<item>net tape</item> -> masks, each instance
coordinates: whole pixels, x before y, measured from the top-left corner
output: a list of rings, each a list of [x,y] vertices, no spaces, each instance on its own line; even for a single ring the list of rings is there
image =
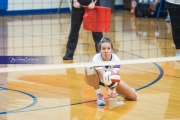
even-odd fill
[[[160,58],[156,58],[142,59],[125,60],[121,60],[120,62],[113,62],[115,61],[111,62],[112,61],[104,62],[100,62],[96,63],[90,62],[76,63],[72,63],[56,64],[51,64],[35,65],[22,66],[6,67],[0,68],[0,73],[11,72],[26,71],[45,70],[59,69],[66,68],[78,68],[82,67],[99,66],[112,65],[119,64],[123,65],[128,64],[136,64],[149,63],[158,62],[175,61],[179,61],[180,59],[180,57],[164,57]]]

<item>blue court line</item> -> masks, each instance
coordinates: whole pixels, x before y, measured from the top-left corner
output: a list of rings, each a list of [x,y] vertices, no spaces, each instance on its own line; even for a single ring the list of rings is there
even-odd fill
[[[2,90],[4,89],[0,87],[0,90]],[[0,84],[0,86],[3,85],[5,84]]]
[[[160,72],[158,77],[152,82],[140,88],[136,89],[136,91],[143,89],[152,85],[159,81],[162,77],[163,77],[164,73],[163,69],[161,68],[162,67],[157,64],[157,63],[153,63],[156,67],[157,65],[158,70],[159,68],[159,72]]]
[[[163,68],[162,70],[161,65],[160,67],[157,63],[153,62],[152,62],[159,70],[159,76],[152,82],[140,88],[136,89],[136,91],[143,89],[152,85],[159,81],[163,76],[164,74]],[[129,54],[140,58],[145,59],[145,58],[138,55],[133,54],[125,51],[118,50],[116,51],[127,53],[125,54]]]
[[[46,108],[42,108],[31,110],[27,110],[17,111],[11,112],[13,113],[26,112],[35,111],[44,110],[53,109],[65,107],[73,106],[87,103],[94,102],[97,100],[91,100],[89,101],[83,102],[73,103],[75,104],[70,104],[59,106],[50,107]],[[106,97],[105,99],[107,99]]]
[[[21,93],[26,95],[30,97],[30,99],[31,97],[33,102],[30,104],[24,107],[14,110],[4,112],[0,112],[0,114],[6,114],[16,112],[30,107],[34,106],[38,101],[36,97],[26,92],[21,91],[17,90],[10,89],[1,87],[0,88],[4,90],[9,90]]]
[[[10,90],[18,92],[20,92],[29,96],[33,99],[33,100],[32,104],[29,105],[25,107],[17,109],[18,110],[14,110],[5,112],[0,112],[0,114],[7,114],[11,113],[26,112],[35,111],[42,110],[51,109],[65,107],[77,105],[82,104],[93,102],[97,101],[95,100],[89,101],[76,103],[72,104],[65,105],[52,107],[44,108],[37,109],[31,110],[24,110],[22,109],[26,109],[26,108],[34,106],[37,102],[37,98],[34,96],[28,93],[16,90],[8,89],[5,90]],[[161,65],[160,67],[157,63],[153,62],[153,63],[159,70],[159,76],[152,82],[140,88],[136,89],[136,91],[141,90],[154,84],[159,81],[162,77],[164,73],[163,68],[162,70]],[[117,51],[126,53],[131,55],[136,56],[140,58],[141,58],[145,59],[142,57],[137,55],[124,51],[117,50]],[[105,99],[107,99],[106,97]]]

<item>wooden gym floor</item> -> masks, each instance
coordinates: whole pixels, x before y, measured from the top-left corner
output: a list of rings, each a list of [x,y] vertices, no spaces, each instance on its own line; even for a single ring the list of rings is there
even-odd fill
[[[48,70],[41,70],[0,73],[0,120],[99,120],[165,120],[176,120],[180,119],[180,61],[166,62],[122,65],[120,73],[123,81],[124,81],[137,90],[139,96],[137,101],[128,101],[119,96],[116,99],[108,98],[105,88],[101,87],[101,88],[105,95],[107,104],[105,107],[96,107],[96,98],[94,90],[84,82],[84,68],[63,68]],[[29,56],[50,56],[49,64],[65,64],[62,58],[65,52],[66,43],[68,38],[68,34],[70,21],[70,14],[62,14],[56,15],[51,15],[18,16],[8,17],[0,17],[0,42],[1,56]],[[111,31],[103,34],[104,36],[109,37],[114,41],[115,53],[123,60],[146,58],[151,58],[170,57],[175,56],[176,51],[175,51],[171,35],[170,23],[166,23],[163,18],[158,19],[152,18],[136,18],[130,15],[129,11],[117,11],[112,14]],[[91,33],[86,31],[80,30],[79,42],[74,57],[74,61],[68,61],[76,63],[91,61],[95,51]],[[17,67],[21,65],[1,65],[0,67],[6,67],[13,66]]]

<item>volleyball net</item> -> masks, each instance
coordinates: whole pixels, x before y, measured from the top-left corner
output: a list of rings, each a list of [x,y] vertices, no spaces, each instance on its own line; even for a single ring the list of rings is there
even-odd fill
[[[62,58],[66,51],[66,46],[69,34],[71,22],[71,14],[70,9],[68,13],[69,5],[69,1],[58,1],[46,0],[48,1],[12,2],[10,0],[8,9],[6,12],[10,14],[0,16],[0,42],[1,56],[42,56],[48,57],[49,63],[47,64],[62,64],[63,62]],[[111,22],[110,31],[103,33],[103,37],[107,37],[112,39],[114,47],[114,51],[119,57],[122,60],[142,59],[157,58],[171,57],[175,56],[176,52],[172,38],[171,31],[170,23],[166,23],[163,18],[158,19],[152,18],[139,18],[132,16],[129,10],[115,9],[111,15]],[[87,63],[92,61],[92,57],[96,54],[94,42],[91,32],[80,29],[78,43],[73,59],[75,63]],[[45,8],[56,11],[48,14],[42,12],[46,10]],[[115,6],[118,7],[124,4],[116,0],[115,1]],[[58,15],[57,13],[57,9],[61,3]],[[39,9],[36,11],[37,5]],[[22,11],[17,11],[20,9]],[[32,13],[37,12],[37,14]]]

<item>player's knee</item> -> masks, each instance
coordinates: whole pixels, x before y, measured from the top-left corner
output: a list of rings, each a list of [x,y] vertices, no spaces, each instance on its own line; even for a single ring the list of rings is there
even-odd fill
[[[138,97],[138,95],[135,89],[134,88],[130,88],[133,90],[133,93],[127,97],[125,96],[123,96],[124,98],[128,100],[137,101]]]
[[[138,97],[138,95],[135,89],[131,87],[132,91],[133,89],[134,94],[132,96],[132,100],[135,100],[136,101]]]
[[[128,100],[137,101],[138,96],[137,93],[134,94],[128,97],[123,96],[124,98]]]
[[[131,99],[131,100],[136,101],[137,101],[138,97],[138,96],[137,92],[135,92]]]
[[[93,75],[97,74],[97,73],[94,67],[86,67],[86,68],[87,75]]]

